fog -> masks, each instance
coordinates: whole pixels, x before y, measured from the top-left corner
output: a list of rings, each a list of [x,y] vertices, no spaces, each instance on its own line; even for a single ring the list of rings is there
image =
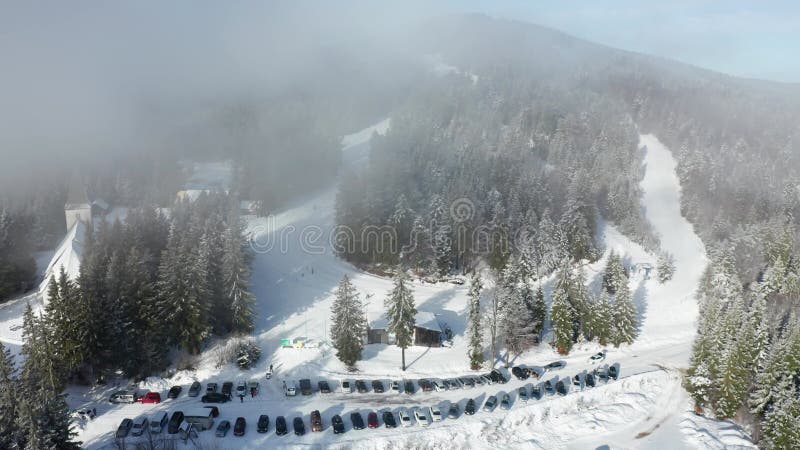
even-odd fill
[[[399,60],[406,52],[411,29],[435,11],[421,4],[408,8],[390,8],[367,2],[350,2],[346,4],[277,2],[141,2],[117,3],[81,2],[43,2],[6,4],[0,17],[0,54],[3,58],[0,80],[0,150],[3,162],[0,178],[7,180],[30,168],[63,163],[86,157],[133,151],[162,144],[165,135],[186,124],[204,103],[240,98],[263,99],[299,86],[335,86],[338,81],[330,77],[346,76],[342,62],[356,72],[370,70],[379,73],[390,59]]]

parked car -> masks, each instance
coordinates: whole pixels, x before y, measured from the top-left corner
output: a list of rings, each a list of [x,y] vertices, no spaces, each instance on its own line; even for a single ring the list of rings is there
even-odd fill
[[[604,350],[592,356],[589,359],[594,362],[601,361],[605,359],[606,355],[606,351]]]
[[[483,407],[483,410],[487,412],[492,412],[495,408],[497,405],[497,397],[493,395],[487,399],[487,400]]]
[[[365,426],[362,415],[359,412],[355,411],[350,414],[351,423],[352,423],[354,431],[355,430],[361,430],[365,428]],[[377,420],[377,414],[376,416],[376,422]]]
[[[516,366],[512,368],[512,375],[513,375],[519,380],[524,380],[528,378],[529,376],[529,372],[523,368],[519,366]]]
[[[614,380],[618,379],[620,372],[620,364],[618,363],[613,363],[608,369],[608,377],[614,379]]]
[[[293,397],[297,395],[297,390],[294,384],[290,381],[289,383],[284,382],[284,388],[285,396],[289,397]]]
[[[147,392],[137,398],[137,402],[144,403],[157,404],[161,402],[161,398],[160,393],[156,392]]]
[[[405,427],[409,427],[409,426],[413,425],[410,414],[409,413],[406,409],[400,409],[399,414],[400,423]]]
[[[257,422],[257,432],[260,433],[267,433],[269,429],[269,416],[267,415],[260,415]]]
[[[555,386],[558,381],[558,377],[555,377],[551,379],[546,381],[545,380],[543,387],[545,394],[550,395],[555,394]]]
[[[211,415],[214,419],[215,418],[219,416],[219,408],[216,406],[204,406],[204,408],[206,408],[210,410],[211,411]]]
[[[540,400],[542,397],[544,393],[542,385],[542,383],[537,383],[539,384],[534,385],[531,390],[531,397],[536,400]]]
[[[405,393],[409,394],[413,394],[415,393],[415,389],[414,384],[412,380],[406,380],[404,384],[405,392]]]
[[[460,408],[458,403],[454,402],[453,404],[452,402],[448,411],[448,418],[452,419],[456,419],[459,417],[460,413]]]
[[[237,417],[237,418],[234,425],[234,435],[237,436],[242,436],[245,434],[246,428],[246,421],[244,417]]]
[[[397,424],[395,420],[394,415],[390,410],[387,410],[382,413],[382,419],[384,423],[386,428],[396,428]]]
[[[342,380],[341,385],[341,389],[342,393],[352,393],[353,387],[352,388],[352,383],[348,380]]]
[[[374,380],[370,383],[372,384],[372,388],[375,393],[383,393],[385,392],[383,384],[381,380]]]
[[[304,423],[301,417],[295,417],[293,421],[293,426],[294,434],[297,435],[304,435],[305,433],[305,428]]]
[[[178,398],[180,394],[182,391],[182,386],[177,385],[171,387],[168,392],[168,398],[173,399]]]
[[[230,429],[231,428],[231,424],[228,420],[224,420],[219,423],[215,432],[215,436],[218,437],[225,437]]]
[[[321,432],[323,429],[323,425],[321,415],[319,410],[312,411],[310,416],[311,428],[311,432]]]
[[[420,387],[423,392],[428,392],[433,391],[433,384],[427,379],[419,379],[418,383]]]
[[[472,376],[469,378],[471,378],[476,386],[482,386],[486,384],[486,383],[482,377],[476,376]]]
[[[313,390],[310,379],[302,379],[300,380],[299,381],[301,394],[305,396],[307,395],[311,395],[313,391]]]
[[[446,380],[449,385],[449,389],[451,390],[456,389],[461,389],[464,387],[462,383],[456,378],[451,378]]]
[[[180,426],[184,419],[184,413],[181,411],[175,411],[170,418],[168,424],[168,428],[167,430],[168,434],[176,434],[178,431]]]
[[[471,377],[462,377],[457,380],[465,387],[463,388],[470,388],[474,387],[475,384]]]
[[[248,384],[248,389],[251,395],[258,395],[258,394],[260,390],[260,385],[258,381],[249,381]]]
[[[243,396],[248,394],[248,390],[247,383],[244,381],[239,381],[236,386],[236,395],[239,396]]]
[[[432,379],[432,385],[435,391],[440,392],[447,390],[443,381],[438,379],[434,379],[433,381]]]
[[[320,392],[321,393],[326,394],[331,393],[331,390],[329,385],[327,381],[323,380],[322,380],[318,382],[318,388]]]
[[[126,438],[130,432],[133,425],[133,421],[129,418],[124,418],[120,424],[115,434],[116,438]]]
[[[340,434],[345,432],[344,422],[343,421],[340,415],[334,415],[331,420],[334,435],[335,434]]]
[[[221,393],[232,398],[234,386],[233,382],[227,381],[222,384]]]
[[[511,400],[510,395],[507,393],[503,395],[500,405],[501,409],[506,410],[510,409],[511,405]]]
[[[508,381],[504,375],[499,370],[495,369],[493,369],[489,376],[494,383],[497,383],[504,384]]]
[[[430,406],[428,410],[430,414],[432,421],[437,422],[438,422],[442,420],[442,414],[440,409],[436,406]]]
[[[556,382],[556,392],[560,395],[566,395],[569,391],[571,384],[569,377],[565,377]]]
[[[469,399],[466,404],[464,412],[468,415],[474,415],[476,410],[476,403],[474,399]]]
[[[148,419],[144,416],[139,416],[133,420],[133,423],[131,429],[131,436],[141,436],[148,427]]]
[[[586,374],[585,379],[586,386],[591,387],[595,387],[596,385],[596,378],[594,374],[595,373],[590,372]]]
[[[188,396],[191,397],[197,397],[199,394],[202,387],[200,382],[196,381],[194,381],[190,387],[188,392]]]
[[[400,391],[400,382],[397,380],[393,380],[391,383],[391,391],[399,393]]]
[[[491,385],[493,384],[493,380],[487,375],[480,375],[479,378],[487,385]]]
[[[425,412],[419,409],[415,409],[414,412],[414,416],[416,420],[420,425],[421,426],[426,427],[428,426],[430,422]]]
[[[367,393],[368,389],[366,381],[362,380],[356,380],[355,383],[357,392],[360,393]]]
[[[214,382],[211,382],[207,383],[206,393],[213,393],[217,392],[218,388],[218,384]]]
[[[121,390],[122,391],[117,391],[111,394],[109,401],[111,403],[135,403],[137,400],[135,393],[131,391]]]
[[[151,434],[160,434],[164,430],[167,425],[169,421],[169,417],[167,412],[162,411],[150,417],[149,422],[149,430]]]
[[[565,361],[556,361],[550,363],[545,366],[544,367],[545,370],[558,370],[563,368],[567,365]]]
[[[526,403],[528,399],[529,399],[527,387],[523,386],[518,389],[518,397],[521,401],[525,401]]]
[[[276,435],[285,435],[288,433],[286,420],[283,416],[279,416],[276,418],[275,425]]]
[[[608,377],[609,366],[607,364],[602,366],[597,367],[594,371],[598,380],[601,380],[605,382],[607,381]]]
[[[381,425],[380,424],[378,420],[378,416],[377,412],[373,411],[368,414],[367,424],[368,423],[368,428],[377,428]]]
[[[221,393],[212,392],[214,393],[209,393],[201,397],[201,403],[224,403],[230,401],[230,397]]]

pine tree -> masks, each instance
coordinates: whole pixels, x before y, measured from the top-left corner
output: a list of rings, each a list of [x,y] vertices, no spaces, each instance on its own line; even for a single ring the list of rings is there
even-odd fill
[[[570,300],[571,286],[572,281],[571,278],[569,264],[560,269],[553,292],[551,306],[551,324],[554,334],[554,345],[559,353],[566,354],[571,350],[573,343],[573,329],[574,319],[577,313],[574,309]]]
[[[15,376],[14,358],[9,351],[0,340],[0,448],[5,449],[11,449],[16,448],[20,441],[20,432],[16,423],[18,399],[17,396],[18,388]]]
[[[536,335],[538,340],[540,340],[543,332],[547,317],[547,306],[545,302],[544,294],[540,285],[536,291],[531,310],[531,314],[534,325],[532,332]]]
[[[332,308],[332,320],[331,337],[334,347],[337,351],[337,356],[348,368],[353,369],[357,361],[360,360],[363,347],[363,337],[366,332],[367,324],[359,294],[346,275],[340,282]]]
[[[632,344],[635,338],[637,329],[637,312],[633,303],[627,282],[623,282],[617,287],[615,299],[612,310],[613,321],[612,334],[612,342],[617,347],[622,344]]]
[[[255,298],[249,291],[248,281],[250,274],[242,247],[241,231],[237,222],[233,222],[226,231],[224,238],[225,251],[223,257],[222,271],[224,279],[225,291],[232,320],[231,328],[238,332],[248,332],[253,329]]]
[[[675,265],[674,258],[672,254],[667,252],[660,252],[658,260],[656,269],[659,283],[665,283],[672,279],[675,271]]]
[[[603,286],[608,294],[615,294],[618,286],[623,283],[627,283],[627,276],[623,266],[621,257],[612,250],[609,254],[603,275]]]
[[[402,370],[405,371],[405,349],[413,344],[416,311],[413,293],[409,285],[408,277],[404,271],[398,268],[394,283],[394,287],[390,292],[385,301],[386,313],[388,321],[388,332],[395,334],[396,345],[401,348],[402,366]]]
[[[593,332],[595,337],[600,345],[605,346],[610,342],[612,334],[613,314],[612,306],[608,295],[605,290],[601,290],[600,294],[596,303],[596,307],[594,313]]]
[[[467,334],[469,343],[468,350],[468,357],[469,358],[471,370],[479,370],[485,360],[483,350],[483,339],[481,323],[481,304],[480,306],[481,293],[483,288],[480,276],[476,274],[472,279],[469,292],[469,309],[467,327]]]
[[[790,379],[782,379],[779,384],[775,386],[776,400],[772,409],[766,415],[762,430],[764,447],[776,449],[791,449],[796,448],[800,438],[800,397],[797,392],[797,388]]]

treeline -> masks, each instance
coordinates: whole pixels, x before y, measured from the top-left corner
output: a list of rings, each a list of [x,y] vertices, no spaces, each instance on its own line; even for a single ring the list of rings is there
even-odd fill
[[[800,441],[800,326],[796,310],[786,308],[785,303],[795,303],[800,295],[800,262],[794,249],[790,232],[767,238],[767,265],[757,279],[743,283],[736,271],[734,255],[730,249],[716,249],[699,288],[701,315],[686,386],[699,408],[705,409],[719,417],[753,422],[762,447],[770,448],[791,448]]]
[[[75,375],[91,383],[117,370],[130,377],[142,378],[166,367],[168,352],[175,346],[194,355],[200,351],[203,341],[213,334],[224,335],[231,332],[248,332],[253,326],[253,297],[248,290],[249,264],[238,220],[238,207],[228,196],[203,194],[195,202],[177,202],[168,218],[152,207],[132,208],[124,222],[103,223],[95,230],[90,225],[84,243],[80,274],[77,280],[70,280],[64,272],[48,281],[48,300],[41,320],[52,344],[51,357],[57,361],[59,380]]]
[[[360,265],[401,265],[440,275],[471,268],[478,260],[486,260],[494,270],[502,270],[512,253],[526,256],[539,273],[547,274],[557,269],[563,259],[595,261],[601,254],[594,240],[598,215],[613,222],[627,235],[655,250],[657,244],[641,214],[639,182],[643,173],[637,149],[638,137],[635,125],[622,105],[599,95],[577,95],[562,85],[538,83],[511,66],[475,84],[460,75],[432,82],[411,95],[407,103],[392,116],[392,126],[385,137],[373,136],[368,167],[342,178],[336,202],[336,223],[345,229],[338,250],[343,258]]]
[[[23,317],[23,340],[21,369],[17,370],[14,358],[9,350],[0,341],[0,448],[9,450],[38,449],[76,450],[80,448],[80,443],[73,440],[76,434],[72,428],[70,413],[63,390],[66,386],[66,380],[59,377],[60,373],[57,359],[51,356],[54,343],[51,339],[51,335],[42,319],[36,316],[28,304]]]

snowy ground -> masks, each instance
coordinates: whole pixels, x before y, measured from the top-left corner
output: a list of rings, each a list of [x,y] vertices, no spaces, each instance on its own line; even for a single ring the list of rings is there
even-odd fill
[[[452,348],[410,348],[406,353],[407,373],[400,372],[400,350],[394,346],[368,345],[357,374],[348,374],[326,342],[334,288],[346,273],[366,299],[368,313],[380,311],[391,280],[362,272],[335,257],[328,241],[333,224],[334,188],[309,197],[275,216],[251,221],[247,226],[257,253],[253,266],[252,286],[258,302],[256,337],[265,353],[257,368],[246,374],[232,367],[214,368],[213,358],[206,353],[194,372],[180,372],[168,382],[157,378],[139,387],[158,390],[165,396],[169,384],[183,384],[184,396],[156,405],[110,405],[105,399],[117,386],[91,389],[71,388],[69,402],[74,407],[97,406],[99,417],[90,422],[81,421],[79,437],[88,448],[110,448],[114,431],[122,418],[199,406],[199,400],[185,397],[188,383],[258,378],[263,386],[259,396],[220,406],[222,420],[245,416],[249,424],[246,436],[217,439],[209,432],[200,433],[200,439],[213,444],[214,448],[363,448],[374,449],[417,448],[653,448],[751,448],[739,429],[727,422],[714,421],[693,415],[677,369],[687,366],[697,313],[693,292],[706,262],[705,250],[689,224],[680,215],[678,182],[671,153],[652,136],[642,136],[641,144],[646,146],[643,206],[665,249],[676,255],[675,279],[662,286],[654,280],[632,279],[631,285],[641,317],[640,337],[633,346],[609,350],[607,362],[621,362],[623,379],[582,392],[523,403],[515,398],[511,411],[479,412],[474,416],[433,424],[422,434],[418,425],[408,429],[350,430],[349,412],[379,409],[438,405],[444,410],[455,400],[463,407],[469,397],[481,401],[498,392],[514,392],[532,380],[441,393],[391,394],[315,394],[309,397],[286,398],[281,391],[282,382],[306,378],[336,381],[346,378],[383,379],[438,377],[469,374],[464,333],[467,285],[413,283],[418,310],[433,312],[455,332]],[[320,410],[326,427],[325,432],[275,437],[273,424],[265,435],[255,433],[254,426],[258,415],[285,416],[290,423],[294,416],[303,416],[308,431],[308,415],[314,409]],[[512,364],[542,365],[553,360],[565,359],[568,366],[555,374],[566,377],[592,367],[587,357],[601,349],[596,344],[582,344],[564,359],[545,346],[516,357]],[[619,233],[612,224],[600,223],[599,235],[607,250],[613,249],[633,262],[654,262],[654,257]],[[372,132],[386,133],[388,120],[343,139],[346,164],[357,165],[365,161]],[[347,432],[335,437],[328,424],[335,413],[344,416]],[[312,348],[280,348],[280,339],[303,337]],[[589,283],[597,283],[604,260],[587,267]],[[17,313],[11,305],[0,309],[0,320]],[[268,381],[263,375],[269,364],[274,364],[277,375]]]

